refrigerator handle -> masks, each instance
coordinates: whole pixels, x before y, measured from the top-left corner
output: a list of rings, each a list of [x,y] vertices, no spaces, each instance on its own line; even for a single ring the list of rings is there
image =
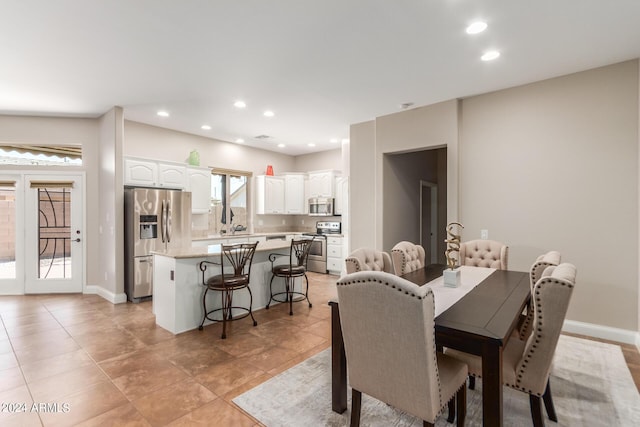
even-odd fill
[[[172,213],[171,204],[170,200],[167,200],[167,207],[166,205],[167,213],[166,233],[167,235],[167,242],[171,242],[171,238],[172,220]]]
[[[160,231],[162,242],[165,243],[166,227],[166,213],[165,200],[162,200],[161,211],[161,218]]]

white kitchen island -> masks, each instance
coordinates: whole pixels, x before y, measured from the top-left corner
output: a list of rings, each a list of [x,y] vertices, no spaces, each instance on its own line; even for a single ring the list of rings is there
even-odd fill
[[[169,331],[176,334],[197,328],[201,324],[204,314],[203,302],[202,300],[205,289],[202,283],[202,273],[199,268],[200,262],[205,260],[219,263],[221,245],[210,245],[153,253],[153,311],[156,317],[156,324]],[[250,286],[253,296],[252,311],[264,308],[270,300],[271,263],[269,259],[270,252],[286,255],[277,259],[276,264],[288,263],[290,242],[276,241],[259,242],[255,252],[251,269]],[[234,305],[249,307],[249,292],[245,289],[234,292]],[[208,292],[207,297],[207,307],[209,311],[221,306],[220,292]],[[220,266],[207,264],[206,278],[220,273]],[[273,280],[274,293],[284,291],[284,282],[280,277]],[[302,280],[296,280],[296,291],[302,286]],[[205,324],[213,323],[207,320]]]

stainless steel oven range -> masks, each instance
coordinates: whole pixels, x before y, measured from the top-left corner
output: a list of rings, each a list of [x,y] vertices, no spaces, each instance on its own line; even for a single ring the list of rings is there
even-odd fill
[[[303,235],[315,237],[310,249],[307,267],[309,271],[327,274],[327,235],[337,235],[341,234],[341,222],[329,221],[318,221],[316,224],[316,233],[303,233]]]

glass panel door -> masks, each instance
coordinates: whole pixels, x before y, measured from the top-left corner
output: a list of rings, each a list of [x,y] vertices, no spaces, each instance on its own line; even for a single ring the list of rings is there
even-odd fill
[[[24,290],[24,276],[23,241],[22,234],[17,234],[24,229],[23,225],[22,176],[0,175],[0,295],[22,294]]]
[[[26,237],[27,270],[25,288],[25,293],[82,292],[83,255],[82,224],[82,180],[80,176],[66,175],[64,176],[28,176],[26,180],[27,186],[26,208],[27,212]]]

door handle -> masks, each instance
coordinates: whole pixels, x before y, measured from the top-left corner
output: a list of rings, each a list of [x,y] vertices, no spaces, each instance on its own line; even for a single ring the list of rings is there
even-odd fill
[[[80,238],[77,238],[73,241],[78,242],[82,241],[81,240]]]

